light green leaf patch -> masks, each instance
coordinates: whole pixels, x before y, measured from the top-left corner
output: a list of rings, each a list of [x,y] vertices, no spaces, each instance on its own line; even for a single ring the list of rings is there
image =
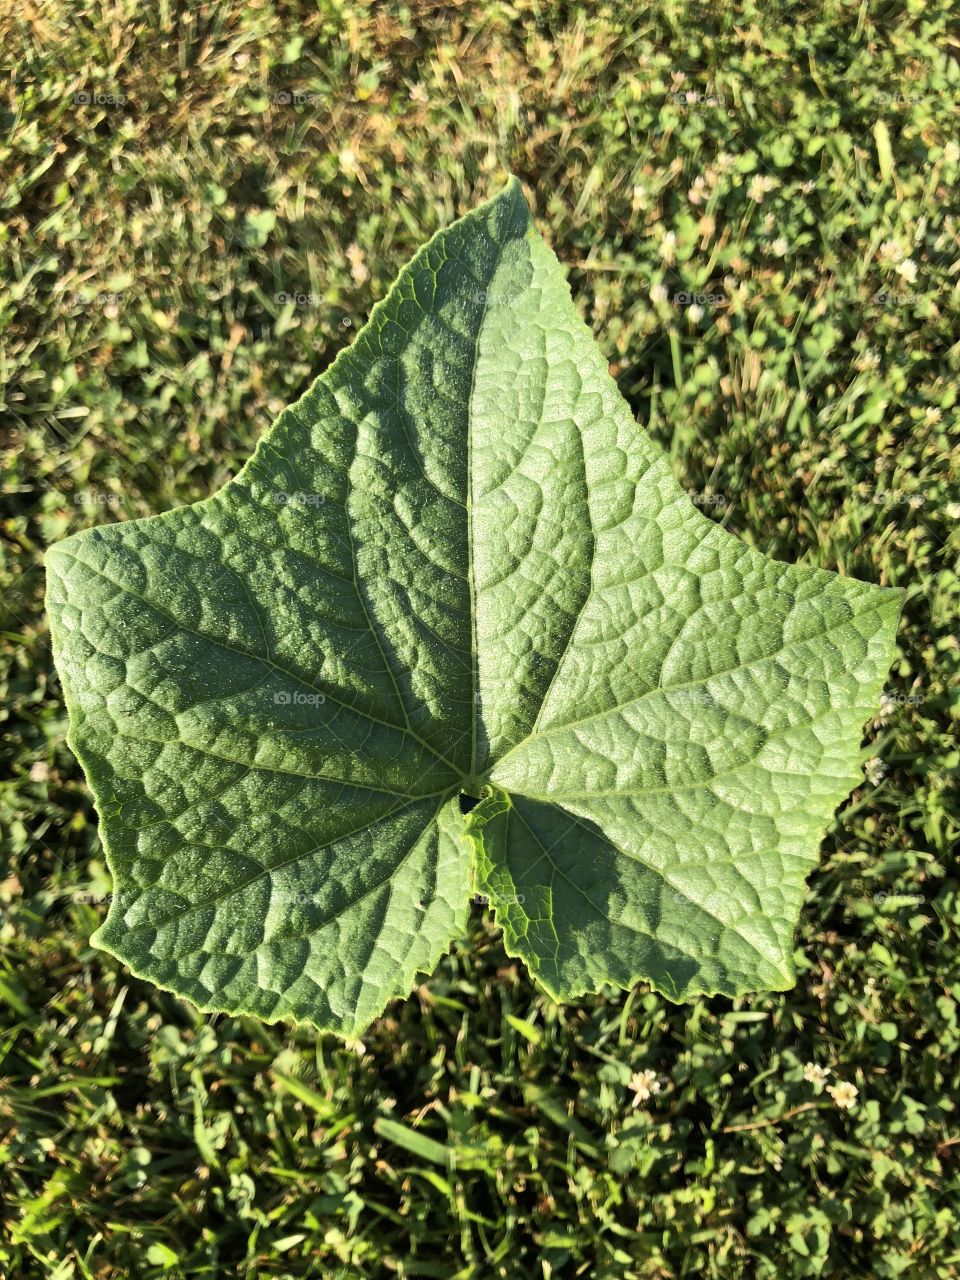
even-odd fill
[[[534,229],[517,182],[434,238],[413,258],[353,344],[271,428],[239,475],[210,499],[145,520],[91,528],[48,551],[48,605],[76,751],[95,796],[116,893],[95,941],[141,975],[207,1008],[308,1021],[348,1036],[361,1030],[438,959],[465,927],[472,893],[489,894],[509,948],[557,998],[645,979],[673,999],[791,986],[791,943],[807,876],[834,809],[860,779],[859,740],[890,663],[901,594],[815,569],[772,562],[709,522],[683,492],[662,453],[638,427],[572,302],[560,264]],[[461,796],[481,801],[464,816]]]

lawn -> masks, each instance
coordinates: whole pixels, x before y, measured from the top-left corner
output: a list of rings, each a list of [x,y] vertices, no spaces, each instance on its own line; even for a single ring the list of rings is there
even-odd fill
[[[626,1280],[953,1277],[960,1274],[960,793],[960,628],[960,185],[958,8],[952,3],[572,4],[557,0],[162,4],[49,2],[0,17],[5,60],[0,151],[0,395],[2,399],[0,901],[0,1273],[4,1280],[417,1277]],[[45,547],[85,526],[157,513],[210,494],[235,473],[271,421],[348,342],[405,261],[429,235],[497,190],[514,172],[636,417],[668,452],[677,476],[709,516],[776,559],[819,566],[906,591],[897,652],[877,717],[864,728],[864,781],[836,813],[795,939],[799,984],[787,992],[675,1005],[642,986],[556,1006],[507,955],[482,903],[474,906],[469,935],[358,1042],[196,1010],[88,945],[111,890],[90,796],[70,749],[43,605]]]

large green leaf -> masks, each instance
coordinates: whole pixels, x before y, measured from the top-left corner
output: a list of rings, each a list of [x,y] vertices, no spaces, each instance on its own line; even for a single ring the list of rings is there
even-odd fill
[[[465,925],[471,894],[489,894],[511,951],[559,998],[644,978],[673,999],[790,986],[792,937],[807,876],[834,808],[860,779],[859,738],[890,662],[900,594],[812,568],[773,563],[700,515],[622,400],[514,181],[498,196],[432,239],[403,271],[354,343],[276,423],[238,476],[210,499],[153,518],[91,529],[54,546],[47,557],[55,652],[71,718],[70,740],[95,793],[116,894],[95,941],[140,974],[204,1007],[307,1020],[345,1034],[359,1030],[433,965]],[[464,817],[461,795],[482,801]]]

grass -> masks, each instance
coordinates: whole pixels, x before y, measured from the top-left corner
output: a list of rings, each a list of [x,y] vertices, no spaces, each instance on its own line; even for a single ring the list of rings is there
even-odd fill
[[[4,56],[0,329],[3,411],[0,858],[0,1275],[15,1280],[211,1277],[644,1277],[952,1277],[960,1273],[958,869],[958,429],[960,173],[957,6],[940,2],[574,6],[552,0],[309,6],[285,2],[85,6],[53,0],[0,18]],[[674,1006],[641,988],[557,1008],[505,954],[483,911],[437,973],[353,1046],[250,1020],[207,1016],[135,979],[88,943],[109,891],[89,796],[69,750],[41,604],[45,545],[88,524],[149,514],[209,494],[240,465],[266,424],[344,344],[416,245],[498,186],[516,171],[637,416],[669,450],[678,475],[712,516],[764,550],[908,590],[886,701],[864,737],[869,776],[836,815],[796,938],[801,980],[790,993]],[[859,1090],[849,1111],[802,1074],[812,1061]],[[646,1098],[629,1086],[644,1071],[660,1086]]]

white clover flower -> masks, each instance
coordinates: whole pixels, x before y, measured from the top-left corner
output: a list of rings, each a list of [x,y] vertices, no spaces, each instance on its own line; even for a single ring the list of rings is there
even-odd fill
[[[789,251],[789,244],[785,237],[781,236],[774,240],[771,247],[774,254],[780,257],[784,257]]]
[[[912,284],[916,282],[918,269],[915,261],[911,258],[906,258],[896,266],[896,271],[903,279]]]
[[[748,188],[748,196],[758,203],[762,202],[766,191],[761,175],[755,175],[751,181]]]
[[[819,1064],[809,1062],[805,1064],[803,1072],[803,1079],[808,1082],[813,1084],[819,1088],[822,1088],[830,1074],[830,1068],[823,1067]]]
[[[854,1108],[858,1097],[858,1089],[852,1083],[840,1080],[836,1085],[827,1086],[827,1091],[833,1099],[836,1106],[844,1110],[850,1110]]]
[[[642,1101],[647,1101],[650,1097],[659,1093],[662,1088],[655,1072],[648,1069],[643,1071],[633,1073],[628,1088],[634,1092],[635,1096],[632,1104],[635,1108]]]
[[[340,151],[338,159],[340,169],[346,176],[356,176],[360,171],[357,157],[352,148],[346,147]]]
[[[658,304],[667,302],[669,298],[669,292],[666,286],[660,282],[651,286],[649,293],[649,297],[654,304]]]
[[[707,192],[706,182],[703,175],[697,175],[687,193],[690,204],[698,205],[702,202]]]
[[[763,201],[765,195],[772,190],[777,185],[776,180],[769,176],[765,175],[755,175],[751,180],[748,189],[748,196],[759,204]]]
[[[886,768],[882,760],[878,757],[873,757],[867,761],[864,767],[867,780],[874,786],[878,785],[882,781],[886,774]]]
[[[356,243],[352,243],[346,250],[346,256],[350,264],[352,279],[359,284],[365,283],[369,278],[370,273],[366,265],[363,251]]]
[[[698,323],[702,318],[704,314],[704,309],[698,302],[690,305],[688,312],[691,322]]]
[[[672,231],[667,231],[662,238],[659,247],[659,254],[665,263],[670,264],[675,260],[676,240],[676,234]]]
[[[876,368],[879,366],[880,358],[877,352],[873,348],[868,348],[856,358],[855,366],[860,372]]]

